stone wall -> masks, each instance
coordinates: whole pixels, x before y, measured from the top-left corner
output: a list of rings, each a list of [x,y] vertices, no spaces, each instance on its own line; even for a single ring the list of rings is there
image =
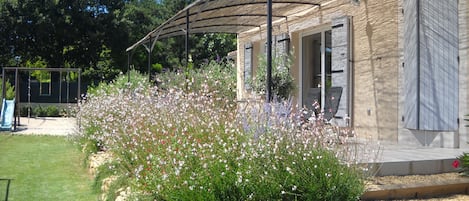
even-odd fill
[[[291,44],[296,59],[291,71],[294,77],[299,83],[301,71],[300,48],[301,35],[305,32],[310,32],[322,27],[331,26],[331,19],[343,16],[351,16],[352,40],[351,46],[352,56],[351,71],[353,75],[352,88],[352,96],[353,110],[352,121],[358,135],[367,136],[382,140],[397,142],[398,114],[398,70],[399,66],[398,31],[398,18],[399,12],[397,0],[385,0],[379,1],[363,0],[357,5],[347,0],[333,0],[323,4],[318,8],[313,8],[290,18],[286,22],[274,23],[273,35],[287,32],[290,34]],[[238,47],[243,47],[245,42],[265,41],[265,30],[249,32],[239,34]],[[242,51],[238,51],[238,84],[241,88],[238,92],[238,98],[244,100],[247,96],[242,84],[243,62],[244,56]],[[297,91],[297,98],[301,94]]]
[[[353,50],[354,56],[354,110],[354,125],[358,133],[368,135],[380,140],[391,141],[397,141],[397,121],[398,95],[397,88],[398,86],[397,73],[399,65],[398,60],[398,28],[397,19],[398,15],[397,2],[391,0],[389,1],[362,1],[359,10],[355,10],[353,23],[354,27],[354,46]]]

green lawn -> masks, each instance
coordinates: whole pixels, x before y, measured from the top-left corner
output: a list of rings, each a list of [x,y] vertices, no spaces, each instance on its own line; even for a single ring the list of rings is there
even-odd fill
[[[0,178],[8,178],[15,179],[11,182],[9,201],[21,201],[36,200],[53,201],[57,200],[78,201],[90,201],[97,200],[97,194],[93,192],[91,185],[93,180],[83,165],[83,155],[71,142],[67,141],[65,137],[43,136],[22,136],[0,134]],[[0,200],[4,200],[5,192],[6,182],[0,181]]]

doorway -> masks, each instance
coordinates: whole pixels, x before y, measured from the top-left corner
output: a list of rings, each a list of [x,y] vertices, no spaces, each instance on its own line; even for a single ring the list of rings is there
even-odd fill
[[[326,94],[332,83],[331,78],[331,55],[332,51],[331,40],[332,33],[330,29],[328,30],[323,30],[318,32],[303,34],[301,38],[301,56],[302,60],[301,75],[301,96],[302,106],[314,111],[317,110],[315,105],[316,101],[322,112],[326,106]]]

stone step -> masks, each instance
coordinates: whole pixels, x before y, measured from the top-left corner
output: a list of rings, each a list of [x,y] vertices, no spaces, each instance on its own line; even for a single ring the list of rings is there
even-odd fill
[[[457,158],[452,158],[448,159],[439,159],[429,160],[407,161],[402,161],[388,162],[376,163],[371,166],[375,168],[375,176],[393,176],[416,175],[423,175],[444,173],[453,172],[457,171],[457,169],[453,167],[453,163]]]
[[[444,173],[457,171],[457,169],[453,167],[453,162],[464,153],[469,151],[469,149],[439,148],[422,147],[414,148],[395,146],[384,146],[381,156],[376,161],[368,161],[368,163],[373,165],[376,176],[385,176],[394,175],[398,176],[403,175],[419,175]]]

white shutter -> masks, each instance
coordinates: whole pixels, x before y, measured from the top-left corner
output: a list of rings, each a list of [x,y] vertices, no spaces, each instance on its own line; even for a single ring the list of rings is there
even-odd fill
[[[458,60],[458,0],[420,0],[420,7],[420,91],[420,112],[419,117],[420,129],[425,130],[441,130],[448,131],[457,129],[458,107],[459,98],[458,95]]]
[[[249,90],[251,89],[252,75],[253,64],[252,63],[253,52],[252,51],[253,48],[251,43],[249,43],[244,45],[244,82],[245,90]]]
[[[419,86],[418,77],[418,64],[419,60],[417,59],[419,54],[418,37],[418,32],[417,5],[417,0],[405,0],[404,3],[404,70],[403,68],[404,76],[404,119],[404,127],[410,129],[418,129],[419,125],[418,112],[418,84]]]
[[[282,34],[275,36],[275,42],[276,40],[275,47],[275,56],[280,59],[276,60],[279,62],[278,65],[279,70],[289,70],[291,66],[287,66],[288,62],[287,64],[290,48],[290,39],[288,34],[287,33],[283,33],[285,34]],[[283,57],[281,58],[278,57]]]
[[[336,118],[340,118],[351,115],[349,105],[350,99],[349,94],[351,85],[350,74],[350,69],[349,64],[350,58],[350,28],[349,30],[350,22],[350,18],[347,16],[343,16],[332,20],[332,33],[331,42],[332,52],[331,71],[332,87],[338,87],[342,88],[340,99],[338,106],[337,112],[335,115]]]
[[[458,71],[458,0],[406,0],[404,4],[404,75],[405,79],[404,88],[405,93],[404,114],[404,127],[411,129],[427,130],[438,131],[452,131],[457,129],[458,107],[459,98]]]

